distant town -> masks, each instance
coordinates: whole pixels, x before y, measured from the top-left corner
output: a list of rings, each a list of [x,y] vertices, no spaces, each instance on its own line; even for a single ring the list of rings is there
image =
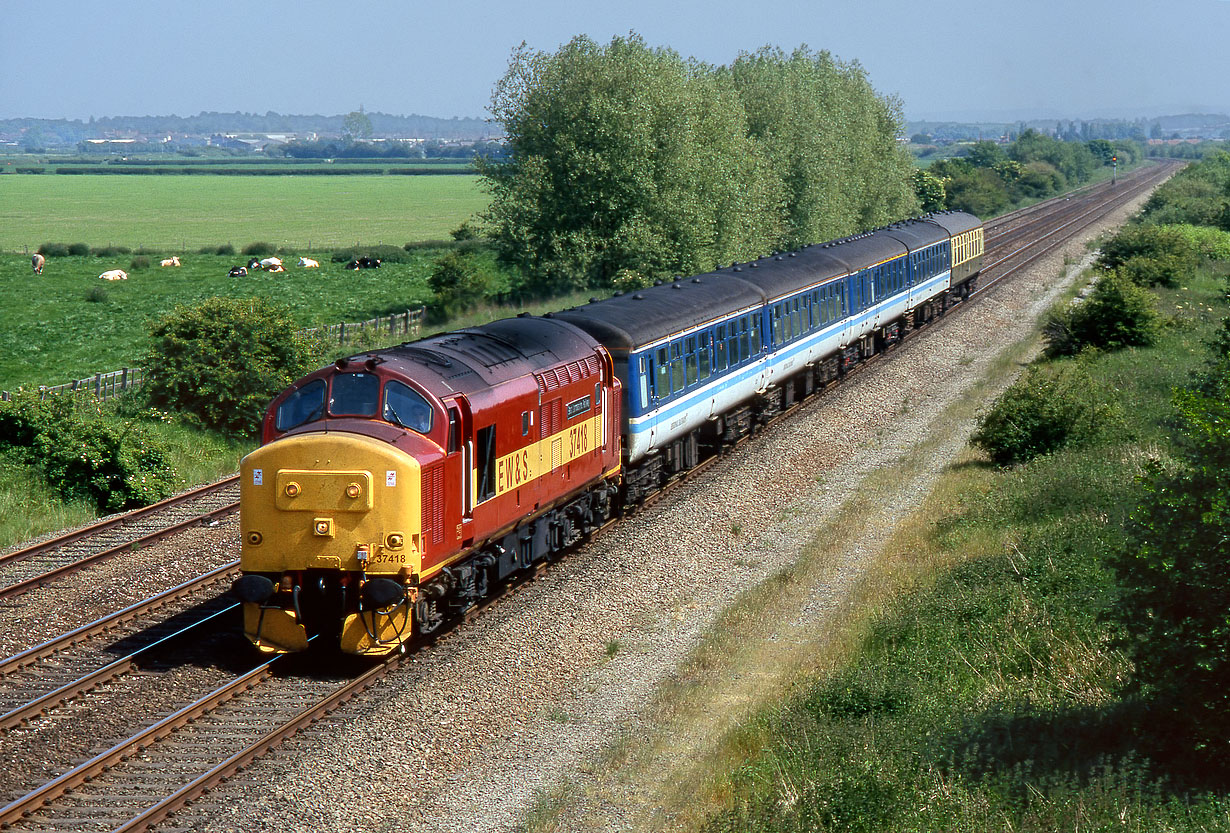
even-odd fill
[[[73,153],[91,155],[128,155],[160,153],[187,155],[219,154],[284,156],[338,142],[361,141],[391,156],[466,156],[498,146],[502,138],[502,125],[479,118],[442,118],[418,115],[398,116],[375,112],[359,111],[335,116],[205,112],[192,116],[91,117],[87,120],[14,118],[0,120],[0,153]],[[942,146],[984,140],[1009,142],[1029,128],[1068,141],[1129,139],[1154,144],[1230,139],[1230,116],[1219,114],[1184,114],[1140,119],[1038,120],[1011,122],[975,122],[907,121],[902,141],[913,144]]]

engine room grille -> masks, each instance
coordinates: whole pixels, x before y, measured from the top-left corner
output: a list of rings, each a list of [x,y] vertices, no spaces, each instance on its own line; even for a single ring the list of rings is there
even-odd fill
[[[535,374],[540,393],[545,393],[567,384],[574,383],[590,376],[598,374],[600,366],[597,356],[588,356],[583,360],[569,363]]]
[[[423,502],[422,514],[423,532],[423,541],[438,544],[443,543],[444,525],[444,507],[443,466],[438,464],[424,472],[422,496]]]

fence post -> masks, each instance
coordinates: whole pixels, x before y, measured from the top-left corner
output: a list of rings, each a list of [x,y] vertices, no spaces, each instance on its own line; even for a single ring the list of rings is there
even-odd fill
[[[343,321],[340,325],[339,334],[339,344],[344,346],[345,342],[345,337],[346,325]]]
[[[96,373],[94,384],[94,394],[96,398],[101,398],[101,385],[102,373]]]
[[[128,377],[129,371],[126,367],[122,369],[121,381],[121,385],[120,387],[121,391],[126,391],[128,387]]]

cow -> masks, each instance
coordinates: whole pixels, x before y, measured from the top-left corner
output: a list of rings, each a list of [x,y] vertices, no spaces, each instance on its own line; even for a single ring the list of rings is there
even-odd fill
[[[272,273],[284,272],[285,271],[284,267],[280,264],[273,264],[265,268],[265,271]]]
[[[309,258],[301,257],[299,260],[298,265],[303,268],[319,268],[319,263],[317,260]]]
[[[381,261],[380,259],[365,256],[358,259],[358,268],[364,269],[365,268],[379,268]]]
[[[100,279],[109,281],[120,280],[125,280],[129,277],[123,270],[117,269],[102,272],[99,276]]]
[[[353,259],[346,263],[344,268],[348,270],[358,270],[360,267],[359,261]]]
[[[32,266],[35,274],[42,274],[45,263],[45,257],[41,254],[37,253],[32,256]]]
[[[248,272],[247,268],[243,266],[233,266],[228,273],[229,277],[247,276]]]
[[[181,263],[177,255],[170,258],[161,260],[159,265],[162,267],[180,267]]]
[[[251,271],[253,271],[261,269],[261,261],[257,258],[253,257],[248,261],[246,268]]]
[[[269,257],[259,261],[259,267],[264,270],[268,271],[272,271],[272,267],[276,266],[280,268],[283,266],[282,261],[276,257]]]

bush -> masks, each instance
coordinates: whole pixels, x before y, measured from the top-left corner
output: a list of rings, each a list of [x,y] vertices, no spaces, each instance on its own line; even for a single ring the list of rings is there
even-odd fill
[[[433,321],[442,321],[448,317],[471,308],[486,298],[493,288],[492,277],[480,268],[471,255],[460,252],[451,252],[438,260],[427,282],[435,297],[431,308]]]
[[[1113,409],[1097,399],[1097,392],[1088,374],[1072,366],[1035,365],[1000,396],[988,411],[981,415],[971,442],[988,453],[995,464],[1006,466],[1024,462],[1059,449],[1070,443],[1085,442],[1095,438],[1113,418]]]
[[[90,255],[90,248],[88,244],[82,243],[74,243],[68,245],[68,254],[72,256],[77,256],[84,257]]]
[[[37,249],[38,253],[43,255],[47,258],[61,257],[65,257],[69,255],[69,248],[68,244],[58,243],[44,243]]]
[[[232,256],[236,254],[236,250],[233,244],[228,243],[215,246],[205,246],[199,249],[199,254],[208,255]]]
[[[1198,266],[1198,247],[1184,233],[1171,226],[1133,225],[1122,229],[1102,245],[1097,265],[1108,271],[1122,268],[1127,276],[1140,285],[1153,286],[1157,285],[1174,286]]]
[[[1116,613],[1128,633],[1127,647],[1136,665],[1135,684],[1151,703],[1155,713],[1166,718],[1169,751],[1177,761],[1213,768],[1219,777],[1230,773],[1230,619],[1226,616],[1230,569],[1230,452],[1230,362],[1222,360],[1207,391],[1181,391],[1174,396],[1180,425],[1178,463],[1168,469],[1154,462],[1143,477],[1145,493],[1133,518],[1134,543],[1113,561],[1124,592]]]
[[[1047,342],[1046,353],[1050,356],[1071,355],[1089,347],[1111,350],[1132,346],[1148,346],[1155,342],[1161,328],[1153,295],[1116,270],[1101,278],[1086,299],[1048,317],[1044,325],[1044,336]]]
[[[330,258],[336,263],[345,263],[364,256],[378,259],[385,263],[407,263],[412,261],[411,255],[405,248],[391,245],[376,245],[372,246],[361,246],[335,251]]]
[[[176,486],[177,477],[169,463],[167,449],[137,424],[104,419],[97,403],[80,402],[69,396],[54,396],[42,401],[33,393],[19,393],[11,402],[0,402],[0,435],[5,437],[4,445],[21,460],[40,469],[50,484],[67,499],[87,499],[103,512],[113,512],[153,503],[170,495]]]
[[[247,256],[267,257],[276,254],[277,248],[274,244],[266,242],[253,242],[244,247],[243,254]]]
[[[151,268],[151,258],[147,255],[136,255],[131,261],[129,265],[129,271],[136,271]]]
[[[95,286],[89,289],[85,295],[85,301],[92,303],[104,303],[109,299],[106,291],[103,287]]]
[[[115,257],[119,255],[126,255],[131,253],[131,248],[124,246],[107,246],[105,247],[96,247],[91,249],[91,254],[96,257]]]
[[[151,406],[182,412],[188,421],[232,435],[253,436],[258,432],[265,409],[272,398],[294,380],[325,361],[318,344],[299,334],[288,308],[261,298],[243,299],[211,298],[190,307],[181,305],[151,327],[151,350],[142,360],[149,378],[144,389]]]

